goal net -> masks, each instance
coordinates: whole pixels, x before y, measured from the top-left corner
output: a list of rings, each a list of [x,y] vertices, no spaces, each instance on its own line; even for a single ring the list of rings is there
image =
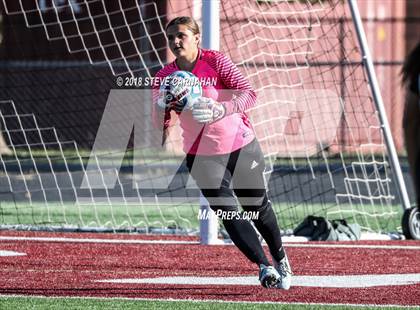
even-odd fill
[[[192,233],[198,232],[199,192],[186,172],[183,162],[181,131],[177,123],[172,124],[169,139],[164,147],[160,145],[161,133],[151,125],[150,78],[173,58],[168,51],[164,25],[174,16],[189,15],[201,22],[201,1],[73,0],[3,0],[1,85],[0,90],[0,121],[3,144],[0,148],[0,225],[4,228],[124,231]],[[341,218],[360,224],[364,231],[385,232],[400,231],[402,211],[398,187],[390,170],[389,151],[385,143],[383,128],[370,90],[350,13],[344,1],[286,0],[220,1],[220,50],[229,56],[249,80],[258,95],[257,105],[248,112],[265,155],[267,187],[281,227],[285,231],[295,228],[307,215],[324,216],[331,219]]]

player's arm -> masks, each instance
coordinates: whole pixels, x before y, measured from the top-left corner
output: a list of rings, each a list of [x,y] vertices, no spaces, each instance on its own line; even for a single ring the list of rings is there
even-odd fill
[[[214,68],[222,80],[223,84],[228,88],[224,91],[229,91],[233,92],[233,97],[231,101],[217,102],[209,98],[202,98],[196,102],[193,107],[193,116],[195,120],[201,123],[207,123],[216,121],[227,115],[235,113],[242,113],[255,105],[256,101],[256,95],[249,83],[243,76],[237,67],[229,58],[222,54],[217,54],[213,64]]]
[[[218,74],[221,78],[224,85],[230,90],[234,92],[234,96],[232,100],[226,102],[222,102],[226,109],[226,115],[229,115],[233,113],[242,113],[256,105],[256,95],[250,84],[230,58],[220,53],[216,57],[216,69]]]
[[[168,135],[168,129],[170,126],[171,121],[171,117],[170,110],[165,108],[160,102],[160,84],[163,80],[161,76],[160,77],[159,72],[156,76],[152,85],[152,120],[153,126],[157,129],[162,130],[162,145],[163,145]]]
[[[161,97],[160,90],[160,84],[163,80],[163,78],[158,74],[161,72],[158,72],[153,81],[152,88],[152,117],[154,126],[157,128],[161,127],[163,123],[165,112],[165,107],[161,106],[160,101]]]

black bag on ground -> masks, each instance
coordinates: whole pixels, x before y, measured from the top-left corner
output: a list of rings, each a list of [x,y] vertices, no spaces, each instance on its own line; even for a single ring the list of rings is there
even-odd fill
[[[320,241],[323,240],[335,240],[335,233],[333,229],[332,224],[323,217],[314,216],[310,215],[305,218],[302,223],[297,226],[294,230],[294,236],[301,236],[310,238],[310,240]]]
[[[303,236],[308,238],[314,241],[340,241],[359,240],[361,232],[360,226],[357,224],[348,224],[346,220],[342,219],[329,221],[323,217],[314,216],[310,215],[305,218],[302,223],[297,226],[294,230],[294,236]]]

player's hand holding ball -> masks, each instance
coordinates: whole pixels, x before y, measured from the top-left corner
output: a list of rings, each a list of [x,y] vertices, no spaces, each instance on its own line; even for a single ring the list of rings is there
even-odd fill
[[[179,113],[183,111],[188,102],[188,99],[184,99],[186,91],[180,85],[174,86],[171,85],[171,87],[169,87],[160,93],[157,104],[160,108],[168,110],[173,110]]]
[[[200,97],[194,100],[192,111],[193,118],[200,123],[209,123],[214,122],[224,117],[226,112],[224,105],[210,98],[204,97]]]
[[[157,103],[160,108],[167,110],[173,110],[178,113],[180,113],[185,109],[192,109],[192,105],[195,99],[201,97],[202,91],[199,79],[195,75],[190,72],[184,71],[177,71],[166,77],[161,85],[159,92],[159,97]]]

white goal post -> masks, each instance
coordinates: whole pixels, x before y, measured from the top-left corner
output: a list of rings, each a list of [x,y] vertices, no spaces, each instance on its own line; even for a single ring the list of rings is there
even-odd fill
[[[369,80],[369,86],[370,86],[383,128],[386,144],[389,151],[390,163],[398,186],[402,200],[403,209],[409,209],[411,206],[401,169],[397,153],[390,128],[380,90],[374,69],[372,58],[369,49],[362,21],[356,0],[350,0],[349,3],[360,46],[362,52],[363,60]]]

